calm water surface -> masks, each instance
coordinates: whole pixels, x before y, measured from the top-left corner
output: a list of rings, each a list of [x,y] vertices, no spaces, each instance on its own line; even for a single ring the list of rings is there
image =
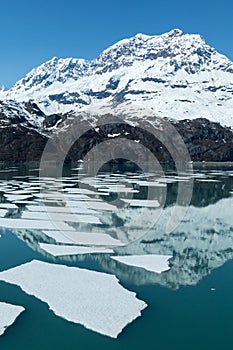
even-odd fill
[[[194,170],[194,176],[184,175],[184,179],[178,179],[172,171],[166,174],[167,182],[154,174],[149,174],[146,181],[143,174],[118,171],[100,173],[97,182],[102,184],[106,194],[94,197],[110,204],[121,206],[130,198],[142,200],[147,197],[148,189],[154,180],[158,202],[163,201],[164,187],[167,191],[163,218],[153,225],[153,212],[158,209],[137,206],[133,207],[122,207],[122,211],[113,214],[100,211],[99,216],[107,232],[118,237],[132,230],[134,219],[143,213],[143,219],[135,224],[136,240],[130,236],[124,237],[129,240],[128,245],[114,249],[117,255],[132,254],[155,254],[172,255],[169,271],[158,274],[139,268],[127,266],[110,259],[109,254],[94,254],[54,258],[39,247],[39,242],[55,243],[52,239],[46,236],[39,230],[32,230],[0,228],[0,272],[35,259],[53,263],[75,266],[108,273],[115,274],[126,289],[136,292],[138,298],[144,300],[148,305],[140,317],[126,327],[116,340],[85,329],[82,325],[74,324],[54,315],[46,303],[26,294],[18,287],[0,281],[0,301],[24,306],[26,310],[0,339],[0,348],[6,350],[76,349],[135,349],[150,348],[162,350],[174,349],[185,350],[231,349],[233,341],[232,325],[233,305],[233,168]],[[8,209],[5,217],[13,219],[20,218],[30,204],[41,205],[38,186],[38,169],[13,168],[0,171],[0,203],[13,203],[18,208]],[[165,221],[176,200],[177,189],[180,181],[189,182],[194,179],[193,195],[189,209],[182,223],[170,234],[165,234]],[[79,184],[77,179],[78,169],[71,170],[64,173],[63,188],[78,188]],[[86,189],[96,191],[93,180],[87,178],[83,183]],[[9,198],[6,193],[21,195],[31,191],[32,196],[28,198]],[[120,186],[132,189],[126,192],[115,191],[111,185],[118,184],[120,178]],[[78,229],[87,231],[92,229],[90,224],[84,222]],[[49,185],[48,178],[43,181]],[[21,194],[14,191],[23,191]]]

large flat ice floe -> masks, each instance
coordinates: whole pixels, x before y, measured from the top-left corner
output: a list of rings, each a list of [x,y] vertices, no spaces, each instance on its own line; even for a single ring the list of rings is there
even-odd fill
[[[58,316],[60,316],[69,321],[83,325],[87,328],[97,332],[111,337],[116,338],[126,325],[134,320],[141,315],[141,311],[146,308],[147,304],[144,301],[137,299],[135,293],[129,291],[122,287],[115,276],[107,274],[74,267],[69,267],[62,265],[45,263],[40,261],[35,260],[25,264],[0,273],[0,280],[20,286],[23,291],[30,295],[33,295],[48,304],[50,309]]]
[[[111,258],[122,263],[130,266],[139,267],[152,272],[161,273],[170,269],[168,261],[172,256],[149,254],[151,255],[137,255],[117,256],[112,256]]]
[[[25,310],[22,306],[12,305],[7,303],[1,302],[0,303],[0,336],[4,334],[5,330],[14,323],[17,317]]]

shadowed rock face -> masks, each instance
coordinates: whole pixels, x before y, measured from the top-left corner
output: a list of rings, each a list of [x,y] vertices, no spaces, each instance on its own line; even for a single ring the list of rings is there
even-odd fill
[[[0,161],[10,161],[17,162],[38,161],[40,158],[47,140],[47,138],[36,131],[22,126],[12,126],[0,128],[0,149],[1,147],[0,156]]]
[[[191,121],[187,120],[180,121],[174,124],[178,131],[182,137],[188,149],[190,156],[193,161],[233,161],[233,142],[232,138],[233,134],[231,129],[222,127],[219,123],[213,123],[208,120],[203,118],[199,118]]]
[[[187,120],[172,123],[182,138],[186,145],[190,155],[190,158],[194,161],[233,161],[233,151],[232,130],[229,128],[224,128],[218,123],[214,123],[202,118],[191,121]],[[92,148],[99,143],[109,139],[109,135],[117,134],[115,141],[119,140],[119,147],[122,147],[122,138],[139,141],[141,143],[153,153],[160,162],[168,162],[172,161],[171,156],[169,152],[164,145],[170,144],[175,149],[178,143],[175,135],[164,136],[162,143],[151,134],[145,130],[143,130],[138,127],[133,127],[127,124],[118,124],[109,124],[99,128],[97,132],[93,127],[87,132],[74,144],[69,153],[69,157],[74,161],[83,158],[90,150]],[[132,143],[132,152],[134,152],[134,148]]]

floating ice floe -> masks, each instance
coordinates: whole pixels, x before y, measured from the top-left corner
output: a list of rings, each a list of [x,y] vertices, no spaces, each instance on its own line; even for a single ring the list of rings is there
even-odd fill
[[[11,195],[24,195],[29,196],[33,193],[37,193],[38,191],[33,190],[29,187],[27,187],[27,188],[15,190],[16,189],[12,189],[5,192],[5,194],[6,196]]]
[[[85,214],[96,214],[96,211],[90,209],[85,207],[85,206],[76,207],[62,206],[58,206],[40,205],[29,205],[25,208],[29,210],[29,211],[38,212],[46,212],[51,213],[49,212],[62,213],[66,213]]]
[[[22,306],[12,305],[7,303],[1,302],[0,303],[0,336],[4,334],[5,330],[14,323],[17,317],[25,310]]]
[[[209,179],[208,178],[204,179],[196,179],[196,181],[201,182],[209,182],[218,183],[222,181],[214,179]]]
[[[54,222],[47,220],[34,220],[20,219],[0,218],[0,227],[10,228],[15,229],[38,229],[42,230],[44,229],[53,230],[57,230],[57,227],[56,227]],[[57,224],[59,225],[59,229],[64,230],[74,230],[71,226],[61,221]]]
[[[44,230],[43,233],[49,237],[54,239],[57,243],[76,244],[83,245],[104,246],[121,246],[126,245],[119,240],[112,237],[108,234],[102,233],[86,232],[70,231],[66,231],[63,233],[60,231],[49,231]]]
[[[66,188],[61,191],[68,193],[69,194],[70,194],[91,195],[96,195],[97,193],[88,189],[82,188],[70,188],[66,189]]]
[[[137,193],[140,191],[138,190],[127,187],[114,187],[110,186],[112,187],[106,186],[108,187],[103,186],[103,187],[98,188],[98,194],[100,194],[100,192],[104,191],[108,191],[112,193]]]
[[[6,197],[8,201],[13,202],[22,201],[27,200],[33,197],[31,194],[26,195],[22,195],[8,194],[6,194],[5,192],[4,197]]]
[[[81,201],[90,200],[90,196],[89,198],[87,195],[79,193],[74,193],[58,192],[56,188],[56,191],[44,192],[46,191],[36,193],[35,196],[35,197],[43,199],[48,199],[59,200],[70,199],[77,200]]]
[[[99,191],[97,194],[100,196],[109,196],[110,194],[110,192],[109,192],[104,189],[104,190]]]
[[[63,231],[56,230],[58,231],[52,230],[43,230],[42,232],[48,237],[53,239],[58,243],[70,244],[74,244],[75,242],[71,239],[65,236],[62,232]],[[70,235],[71,231],[67,233]]]
[[[25,264],[0,273],[0,280],[17,285],[25,292],[36,297],[49,305],[49,307],[56,315],[64,318],[69,321],[83,325],[87,328],[97,332],[111,337],[116,338],[126,325],[134,320],[141,315],[141,311],[146,308],[147,304],[144,301],[137,299],[135,293],[128,291],[120,285],[118,279],[113,275],[78,268],[55,264],[51,264],[35,260]]]
[[[140,186],[144,186],[155,187],[166,187],[166,184],[155,181],[137,181],[136,183]]]
[[[7,214],[8,210],[2,209],[0,209],[0,217],[2,217],[2,218]]]
[[[133,199],[122,199],[124,202],[130,204],[130,206],[145,207],[153,207],[155,208],[160,206],[160,202],[159,204],[158,200],[149,200]]]
[[[22,219],[26,219],[45,220],[59,221],[78,222],[96,224],[101,224],[101,222],[98,217],[91,215],[82,215],[74,213],[75,214],[69,213],[60,213],[52,212],[48,213],[44,212],[39,212],[41,211],[35,212],[30,211],[26,211],[22,213]]]
[[[149,254],[151,255],[137,255],[117,256],[112,256],[111,258],[123,264],[135,267],[139,267],[152,272],[161,273],[170,269],[169,264],[169,259],[173,257],[171,256],[159,255]]]
[[[111,249],[104,248],[98,247],[87,247],[81,246],[61,245],[56,245],[43,243],[39,243],[40,248],[42,249],[51,255],[56,256],[54,257],[69,255],[78,255],[91,254],[106,253],[110,254],[115,252]]]
[[[9,209],[17,209],[18,208],[17,205],[10,203],[0,203],[0,208]]]
[[[103,201],[93,201],[88,203],[88,207],[96,210],[111,211],[115,211],[119,209],[116,206]]]

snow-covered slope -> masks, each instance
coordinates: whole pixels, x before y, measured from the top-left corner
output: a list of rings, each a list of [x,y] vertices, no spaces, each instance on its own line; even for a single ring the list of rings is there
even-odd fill
[[[140,115],[143,110],[146,115],[153,115],[181,120],[182,119],[206,118],[212,121],[217,121],[224,125],[233,127],[233,63],[207,44],[200,35],[186,34],[176,29],[159,36],[150,36],[138,34],[134,37],[122,40],[102,52],[96,60],[89,61],[73,58],[61,59],[55,58],[34,69],[21,80],[17,82],[13,88],[1,94],[5,98],[14,99],[20,102],[32,100],[47,114],[68,112],[72,110],[77,111],[83,110],[100,113],[131,113]]]
[[[36,104],[29,102],[25,102],[19,103],[13,100],[0,100],[0,127],[4,127],[14,125],[22,125],[26,127],[40,128],[45,118],[45,114],[40,110]]]

